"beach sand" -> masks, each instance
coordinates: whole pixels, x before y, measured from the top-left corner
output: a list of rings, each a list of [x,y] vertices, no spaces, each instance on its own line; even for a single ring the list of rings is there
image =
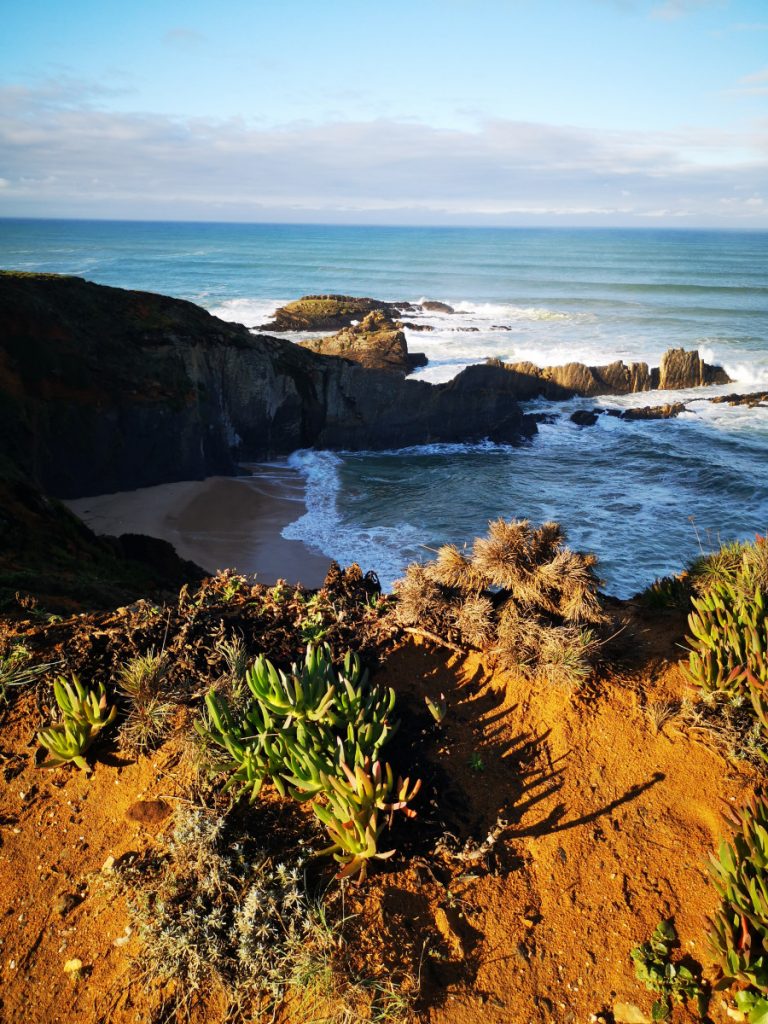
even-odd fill
[[[64,503],[98,534],[139,533],[169,541],[182,558],[191,560],[211,573],[224,569],[255,575],[259,583],[272,584],[279,578],[311,588],[322,586],[330,559],[296,541],[282,538],[281,530],[304,513],[304,482],[300,475],[290,468],[270,465],[248,467],[253,476],[232,478],[212,477],[202,481],[188,481],[68,501]]]

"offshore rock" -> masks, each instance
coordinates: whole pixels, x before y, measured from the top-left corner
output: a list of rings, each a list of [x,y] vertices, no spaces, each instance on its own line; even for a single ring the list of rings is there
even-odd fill
[[[454,314],[455,312],[454,308],[443,302],[435,300],[425,300],[420,305],[423,310],[433,312],[440,312],[448,314]]]
[[[578,396],[621,395],[658,389],[687,388],[713,384],[729,383],[730,379],[722,368],[706,364],[697,353],[675,348],[664,354],[659,368],[650,368],[643,362],[627,364],[620,360],[604,366],[589,366],[576,362],[559,366],[539,368],[531,362],[503,363],[497,360],[490,360],[491,364],[503,367],[514,379],[518,400],[526,400],[538,397],[560,400]]]
[[[380,310],[395,318],[400,311],[416,312],[418,307],[406,302],[400,303],[392,303],[365,297],[361,298],[337,295],[318,295],[316,296],[305,296],[278,309],[272,321],[261,326],[259,330],[279,332],[288,332],[338,330],[352,325],[354,321],[359,321],[375,310]]]
[[[706,385],[731,383],[731,380],[722,368],[706,364],[697,351],[687,351],[683,349],[673,349],[667,351],[662,357],[659,369],[659,389],[673,390]]]
[[[406,338],[400,324],[392,320],[382,309],[376,309],[365,316],[361,323],[348,327],[329,337],[300,342],[301,346],[319,354],[342,356],[370,369],[379,369],[406,375],[418,366],[426,365],[426,356],[421,353],[409,354]]]
[[[73,498],[237,471],[238,461],[276,457],[301,448],[383,448],[451,441],[493,440],[514,443],[536,432],[535,420],[523,415],[517,403],[513,376],[499,367],[472,366],[449,383],[437,385],[406,379],[388,370],[369,370],[344,358],[318,355],[281,338],[252,334],[246,327],[222,321],[191,303],[159,295],[95,285],[80,278],[4,272],[0,278],[0,455],[26,480],[61,498]]]

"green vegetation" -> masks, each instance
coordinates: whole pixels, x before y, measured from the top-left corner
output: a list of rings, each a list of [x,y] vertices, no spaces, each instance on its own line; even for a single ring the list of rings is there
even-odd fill
[[[86,689],[74,675],[70,684],[62,677],[54,683],[54,694],[61,713],[62,721],[54,724],[38,733],[38,741],[50,754],[41,767],[54,767],[71,761],[87,773],[91,770],[84,756],[97,734],[113,722],[117,713],[115,705],[108,709],[106,693],[102,683],[97,690]]]
[[[325,852],[332,853],[341,866],[340,876],[358,873],[364,879],[368,860],[389,855],[378,853],[377,843],[383,827],[377,815],[399,811],[412,815],[407,805],[419,789],[418,782],[411,788],[408,780],[395,782],[391,767],[378,761],[380,751],[396,731],[398,722],[392,716],[395,703],[394,690],[371,686],[358,656],[349,651],[339,669],[334,669],[329,646],[308,646],[303,665],[293,664],[288,675],[261,655],[244,674],[253,699],[239,710],[231,708],[225,696],[212,690],[206,695],[207,721],[194,723],[203,740],[225,751],[227,758],[220,767],[230,774],[225,789],[248,793],[252,802],[269,779],[281,795],[302,802],[311,800],[314,813],[326,827],[333,842]]]
[[[686,638],[689,648],[688,666],[683,669],[690,682],[698,687],[706,705],[718,714],[726,733],[736,735],[737,742],[731,744],[749,757],[755,748],[764,758],[765,741],[768,736],[768,563],[768,542],[759,535],[753,543],[726,545],[712,555],[701,559],[693,566],[691,576],[698,595],[692,597],[693,609],[688,618],[689,634]]]
[[[170,665],[168,656],[150,651],[144,654],[135,656],[119,672],[120,688],[129,700],[128,712],[119,732],[121,747],[134,754],[144,754],[158,745],[166,734],[177,705],[175,700],[170,699],[168,680]]]
[[[712,855],[710,869],[714,885],[722,901],[712,922],[710,948],[723,978],[719,987],[740,986],[734,995],[737,1005],[752,1024],[764,1024],[768,1019],[768,872],[768,798],[757,793],[744,808],[731,814],[736,830],[730,841],[721,840],[717,858]]]
[[[700,977],[696,977],[690,968],[680,963],[673,963],[671,957],[672,950],[678,943],[677,933],[672,920],[662,920],[654,930],[649,940],[631,951],[637,978],[650,990],[659,994],[660,998],[653,1002],[652,1017],[653,1021],[669,1019],[673,1003],[680,1003],[695,998],[699,1014],[703,1016],[706,1012],[709,999]]]

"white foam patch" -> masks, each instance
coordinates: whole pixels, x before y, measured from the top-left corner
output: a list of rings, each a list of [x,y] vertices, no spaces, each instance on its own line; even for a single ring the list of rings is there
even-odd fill
[[[367,528],[346,526],[339,508],[339,499],[342,491],[340,473],[343,462],[341,457],[333,452],[304,450],[293,453],[288,460],[288,464],[302,473],[306,481],[306,513],[283,529],[282,536],[287,539],[298,540],[344,566],[356,561],[364,570],[373,569],[377,574],[385,590],[391,590],[394,580],[401,576],[405,565],[423,555],[422,545],[426,537],[420,529],[405,523]]]
[[[243,324],[250,328],[258,327],[272,319],[277,308],[286,304],[289,300],[237,298],[228,300],[215,304],[203,302],[206,309],[213,315],[225,321]]]

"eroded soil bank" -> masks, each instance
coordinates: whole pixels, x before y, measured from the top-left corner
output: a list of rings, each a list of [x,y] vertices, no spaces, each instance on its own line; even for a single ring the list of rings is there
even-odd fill
[[[350,919],[344,960],[350,972],[395,979],[409,997],[413,1019],[438,1024],[613,1021],[632,1011],[649,1020],[652,996],[636,981],[629,951],[647,937],[661,918],[673,917],[680,939],[680,953],[712,975],[705,934],[717,900],[705,867],[708,854],[727,830],[723,812],[743,802],[758,781],[754,769],[731,761],[710,737],[691,728],[679,705],[689,694],[680,669],[683,616],[625,604],[623,632],[604,647],[602,665],[578,691],[500,671],[476,654],[458,654],[411,636],[380,644],[375,680],[396,689],[403,725],[387,754],[394,764],[424,780],[415,820],[399,823],[390,838],[396,856],[379,864],[362,885],[346,884],[343,913]],[[9,702],[0,730],[0,755],[5,782],[0,793],[0,941],[0,1015],[7,1024],[159,1021],[168,1017],[169,991],[144,979],[141,939],[110,877],[129,856],[164,850],[178,809],[201,800],[226,812],[231,802],[202,779],[188,739],[204,688],[193,687],[174,719],[175,731],[156,752],[133,759],[105,740],[95,753],[92,776],[67,767],[44,771],[35,765],[36,733],[45,719],[46,690],[24,690]],[[266,791],[246,814],[250,827],[279,846],[311,826],[308,816]],[[5,640],[15,632],[46,657],[66,656],[67,625],[5,624]],[[80,618],[77,635],[91,637],[91,654],[80,658],[79,670],[98,660],[122,627],[120,615]],[[316,1020],[393,1019],[340,1016],[331,1003],[309,1004],[296,992],[278,1017],[287,1024]],[[215,1022],[226,1018],[217,992],[199,992],[192,1001],[191,1019]],[[445,695],[449,713],[438,727],[427,714],[422,697]],[[190,676],[205,660],[191,630]],[[709,1007],[712,1020],[728,1020],[717,993]],[[331,866],[324,861],[317,871],[334,888]],[[81,970],[64,971],[71,960],[81,960]],[[675,1007],[675,1019],[687,1020],[687,1009]]]

